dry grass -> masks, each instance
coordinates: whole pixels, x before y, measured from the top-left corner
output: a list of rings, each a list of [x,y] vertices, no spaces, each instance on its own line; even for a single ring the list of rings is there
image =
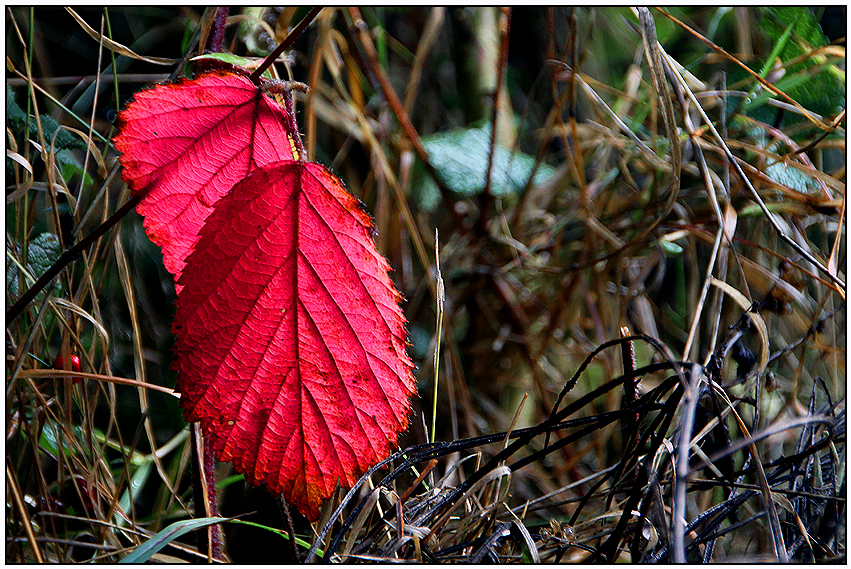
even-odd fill
[[[766,10],[702,8],[638,17],[625,9],[325,9],[276,69],[313,87],[297,103],[308,155],[332,168],[375,215],[378,246],[394,267],[393,279],[404,294],[421,394],[405,448],[326,508],[324,519],[312,526],[296,518],[296,532],[329,560],[438,561],[731,561],[845,559],[845,106],[828,108],[799,82],[844,81],[844,44],[817,49],[795,32],[783,40],[759,31],[777,24]],[[7,328],[7,561],[115,561],[173,521],[194,516],[191,482],[192,445],[173,396],[169,332],[174,288],[134,213],[87,247]],[[147,81],[164,79],[179,67],[139,63],[117,46],[101,49],[68,14],[11,7],[6,13],[12,70],[6,76],[26,120],[7,122],[7,264],[26,268],[41,232],[56,234],[60,251],[85,237],[129,199],[120,177],[106,112]],[[471,195],[456,193],[459,181],[429,160],[430,135],[481,124],[518,161],[526,154],[544,178],[527,173],[515,192],[500,189],[499,153],[487,147],[484,183]],[[156,43],[203,29],[201,13],[110,9],[103,33],[138,53],[180,59],[189,48]],[[232,26],[254,22],[231,43],[237,53],[280,41],[303,14],[293,9],[267,12],[264,21],[232,15]],[[88,68],[107,89],[86,91],[86,79],[66,85],[49,33],[93,46]],[[223,515],[247,515],[240,482],[221,464]],[[256,560],[256,542],[225,523],[231,560]],[[161,560],[205,558],[190,534],[156,555]],[[436,338],[435,227],[444,288],[442,338]],[[37,277],[18,270],[16,289],[7,281],[7,310]],[[82,371],[56,369],[59,356],[79,355]],[[429,433],[434,378],[438,377],[437,432]],[[428,208],[422,194],[429,183],[437,189],[437,206]],[[275,513],[251,519],[272,527],[286,527]],[[80,12],[99,33],[103,11]],[[47,113],[66,129],[51,127],[41,116]]]

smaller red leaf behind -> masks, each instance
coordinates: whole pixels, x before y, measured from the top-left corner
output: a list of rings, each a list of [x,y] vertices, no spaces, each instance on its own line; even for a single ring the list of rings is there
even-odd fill
[[[175,322],[178,386],[187,421],[200,421],[220,460],[228,460],[254,484],[264,483],[315,522],[323,500],[331,496],[337,484],[349,488],[365,470],[388,455],[395,446],[399,433],[407,428],[415,384],[406,347],[405,318],[399,306],[400,297],[388,275],[389,265],[374,247],[372,221],[338,179],[319,164],[283,161],[257,168],[222,199],[208,219],[179,279],[184,288],[178,298]]]
[[[254,168],[276,161],[294,158],[288,124],[293,124],[285,109],[267,96],[242,74],[217,70],[190,79],[159,85],[136,94],[133,101],[119,115],[119,134],[114,137],[115,146],[121,153],[122,175],[135,195],[145,196],[136,210],[145,217],[144,225],[151,240],[162,247],[164,265],[177,279],[197,239],[200,228],[218,200]]]

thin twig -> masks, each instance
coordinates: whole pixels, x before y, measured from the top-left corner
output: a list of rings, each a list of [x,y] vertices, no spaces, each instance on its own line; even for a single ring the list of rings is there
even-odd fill
[[[481,235],[487,235],[487,225],[488,211],[493,197],[491,192],[492,172],[495,152],[498,146],[497,135],[497,125],[499,118],[502,98],[506,96],[503,90],[505,70],[507,66],[509,33],[511,17],[511,7],[501,7],[499,17],[500,49],[497,78],[493,102],[491,120],[491,132],[485,180],[485,184],[479,199],[479,212],[478,227]],[[503,120],[510,120],[509,116]]]
[[[313,20],[323,8],[319,7],[314,7],[277,47],[250,75],[251,80],[256,84],[263,72],[271,66],[281,53],[291,45],[301,34],[304,30]]]

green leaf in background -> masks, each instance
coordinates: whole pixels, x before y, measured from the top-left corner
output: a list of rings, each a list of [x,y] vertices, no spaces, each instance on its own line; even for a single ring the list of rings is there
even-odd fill
[[[66,457],[77,453],[80,448],[71,441],[84,441],[86,437],[82,427],[78,425],[71,426],[72,435],[59,435],[63,428],[52,421],[46,421],[42,430],[39,440],[39,445],[41,448],[55,457],[62,455]]]
[[[214,60],[221,61],[228,64],[246,69],[251,69],[251,66],[259,64],[259,61],[239,56],[229,53],[209,53],[194,57],[190,60],[194,63],[202,62],[205,60]],[[267,69],[261,76],[269,80],[274,80],[270,70]]]
[[[288,532],[251,522],[218,517],[210,517],[191,520],[185,520],[173,523],[143,543],[118,562],[123,564],[130,563],[145,563],[165,546],[188,532],[219,523],[230,522],[264,529],[289,539]],[[295,541],[297,545],[306,549],[310,548],[311,544],[297,537]],[[323,555],[322,550],[316,550],[319,555]]]
[[[776,6],[770,7],[756,8],[761,14],[760,22],[772,45],[779,48],[772,51],[785,63],[818,47],[829,44],[811,8],[804,6]],[[825,68],[815,72],[807,81],[802,81],[787,89],[786,93],[806,108],[824,116],[831,116],[840,112],[845,105],[845,81]],[[819,64],[819,55],[789,67],[786,71],[786,77],[802,73],[813,72],[812,68]],[[770,67],[774,62],[768,61],[765,66]],[[791,34],[785,33],[791,27]]]
[[[82,140],[67,130],[62,128],[53,118],[46,114],[41,114],[40,119],[45,140],[48,147],[53,144],[54,157],[62,173],[63,179],[70,182],[74,176],[84,174],[82,165],[71,150],[86,150],[86,145]],[[6,110],[7,124],[19,134],[28,128],[28,137],[33,140],[38,140],[38,125],[35,119],[31,116],[27,128],[27,115],[15,101],[14,92],[7,83],[6,90]],[[7,158],[6,163],[7,175],[10,175],[12,166],[11,159]],[[91,184],[91,177],[85,173],[84,184]]]
[[[129,554],[120,560],[119,563],[144,563],[150,560],[150,558],[164,547],[181,536],[191,531],[227,521],[227,518],[215,517],[210,517],[191,520],[186,520],[173,523],[143,543]]]
[[[27,288],[31,285],[57,261],[61,254],[59,239],[54,233],[42,233],[30,242],[28,251],[25,278]],[[19,278],[21,267],[19,259],[7,242],[7,266],[6,277],[7,293],[17,296],[23,292],[19,290]],[[62,282],[60,278],[57,282],[54,295],[62,295]],[[34,300],[38,302],[44,298],[43,290]]]
[[[683,247],[673,242],[664,239],[660,239],[657,243],[658,243],[666,255],[671,256],[681,255],[684,252]]]
[[[17,104],[14,97],[14,92],[10,85],[6,84],[6,120],[16,128],[22,126],[25,122],[27,115]]]
[[[482,192],[485,184],[491,132],[490,126],[486,125],[480,128],[460,129],[436,134],[423,138],[423,143],[429,155],[429,160],[447,187],[455,193],[465,196],[471,196]],[[497,144],[494,149],[490,189],[493,196],[502,197],[518,194],[526,184],[535,165],[535,159],[527,154],[512,151]],[[419,198],[422,208],[433,212],[439,201],[439,192],[432,179],[425,177],[419,185]],[[541,163],[532,182],[539,185],[552,174],[554,167]]]
[[[805,194],[818,190],[819,187],[817,181],[795,168],[780,162],[768,165],[765,169],[765,174],[775,181],[789,188]]]
[[[47,114],[41,114],[40,119],[47,146],[54,143],[53,147],[56,152],[66,149],[86,150],[84,142],[65,129],[61,129],[59,124]],[[7,122],[15,131],[22,132],[26,124],[27,115],[16,102],[12,88],[7,83],[6,90],[6,112]],[[38,124],[32,116],[29,121],[28,132],[29,137],[38,140]],[[55,133],[55,143],[53,141]]]

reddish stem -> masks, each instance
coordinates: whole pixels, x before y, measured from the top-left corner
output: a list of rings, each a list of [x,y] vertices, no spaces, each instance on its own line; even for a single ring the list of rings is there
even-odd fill
[[[218,516],[217,497],[215,470],[215,461],[214,454],[209,437],[203,436],[203,449],[204,475],[207,488],[207,495],[209,516],[212,517]],[[208,527],[208,534],[212,557],[215,560],[221,560],[221,542],[219,525],[212,525]]]
[[[507,65],[510,21],[511,17],[511,7],[501,7],[499,16],[500,44],[500,54],[498,64],[498,70],[497,81],[493,99],[493,104],[491,120],[491,134],[486,172],[485,185],[479,199],[480,210],[478,224],[481,235],[487,235],[487,225],[488,211],[492,198],[491,188],[493,163],[495,151],[497,144],[497,123],[499,116],[500,100],[503,95],[504,76]]]
[[[207,51],[214,53],[218,53],[224,51],[222,50],[226,21],[229,9],[226,7],[219,7],[217,10],[213,26],[213,34],[210,39],[208,44]]]

